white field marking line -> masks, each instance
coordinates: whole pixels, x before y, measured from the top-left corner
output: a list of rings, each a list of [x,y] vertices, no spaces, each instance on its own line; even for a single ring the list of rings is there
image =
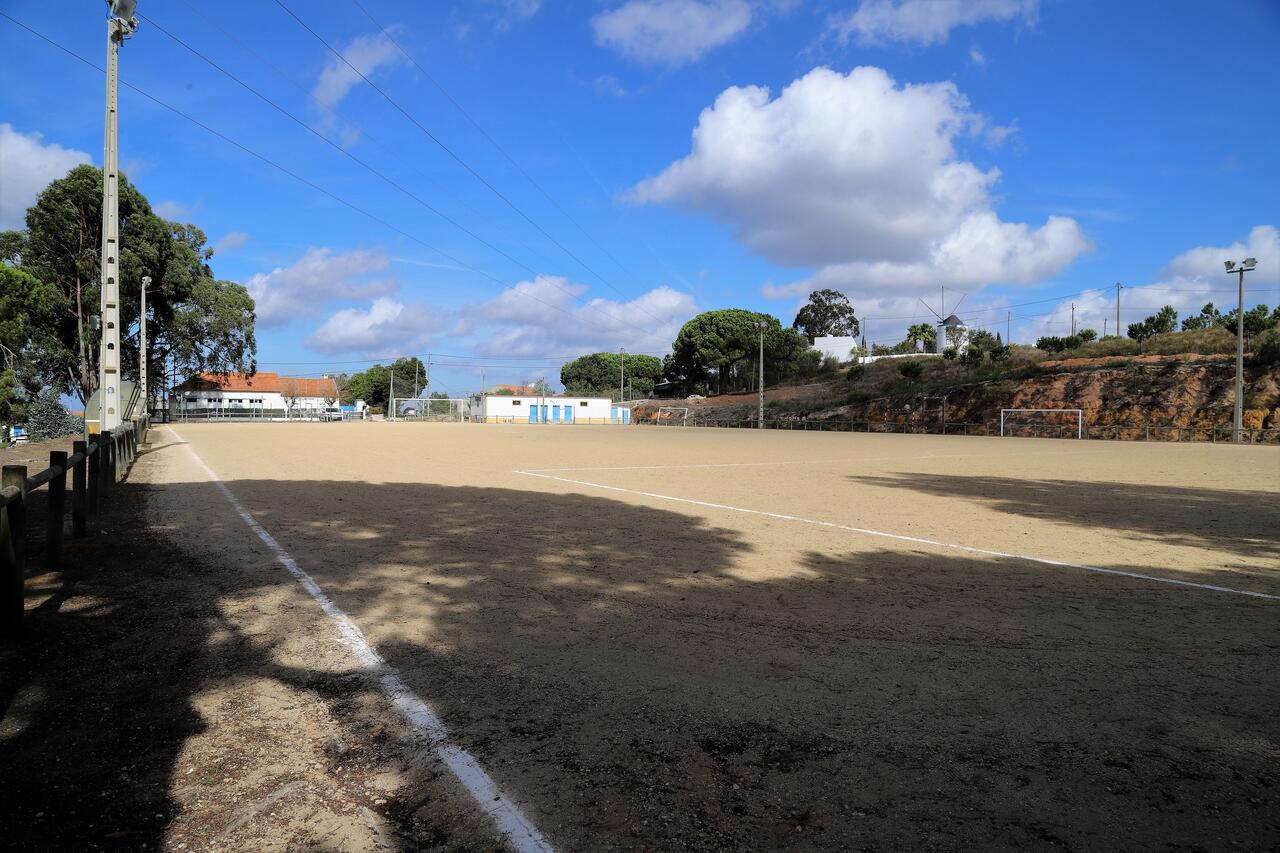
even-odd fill
[[[939,548],[1002,558],[1019,560],[1063,568],[1071,568],[1095,573],[1126,577],[1160,583],[1271,600],[1280,601],[1280,595],[1238,589],[1177,579],[1160,577],[1134,572],[1054,560],[1046,558],[1002,552],[945,542],[789,515],[684,498],[578,480],[525,470],[513,470],[515,474],[537,477],[594,488],[638,495],[660,500],[682,503],[720,510],[760,516],[935,547]]]
[[[385,661],[347,614],[331,601],[310,575],[304,571],[264,527],[247,511],[230,490],[196,452],[172,427],[167,427],[186,447],[195,461],[207,474],[246,524],[274,554],[279,562],[306,590],[338,627],[341,642],[352,650],[358,661],[369,671],[377,674],[383,691],[410,725],[427,743],[495,824],[511,846],[520,853],[550,853],[554,849],[533,824],[501,790],[471,754],[450,741],[446,726],[429,704],[412,692],[398,672]]]

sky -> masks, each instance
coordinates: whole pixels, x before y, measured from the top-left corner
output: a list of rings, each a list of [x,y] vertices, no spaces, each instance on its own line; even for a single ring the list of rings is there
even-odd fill
[[[1233,307],[1236,283],[1221,262],[1257,256],[1245,303],[1280,303],[1280,115],[1272,102],[1280,86],[1280,4],[1267,0],[1220,3],[1060,0],[498,0],[428,4],[394,0],[139,1],[140,28],[122,51],[121,167],[163,216],[199,225],[211,243],[216,277],[243,282],[257,301],[258,368],[297,376],[354,370],[400,355],[432,356],[432,390],[459,396],[495,383],[557,378],[562,360],[599,349],[663,355],[681,325],[699,311],[733,307],[768,312],[789,324],[811,290],[828,286],[849,295],[869,342],[896,343],[909,325],[949,312],[1025,344],[1076,325],[1114,333],[1117,281],[1124,326],[1172,303],[1185,316],[1209,301]],[[79,163],[101,164],[105,6],[38,0],[3,0],[0,4],[0,228],[16,228],[41,187]]]

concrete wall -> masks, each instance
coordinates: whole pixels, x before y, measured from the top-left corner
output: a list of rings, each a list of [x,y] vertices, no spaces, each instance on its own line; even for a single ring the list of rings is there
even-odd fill
[[[851,336],[825,336],[815,338],[813,348],[825,356],[833,356],[843,363],[847,363],[853,360],[851,352],[858,344],[858,338]]]

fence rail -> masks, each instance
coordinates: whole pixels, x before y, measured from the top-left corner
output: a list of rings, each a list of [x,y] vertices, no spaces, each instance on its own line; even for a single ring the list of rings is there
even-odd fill
[[[1171,443],[1186,442],[1232,442],[1234,430],[1228,426],[1204,426],[1184,427],[1166,424],[1120,425],[1098,425],[1079,427],[1076,423],[1064,424],[1041,423],[1004,426],[1005,435],[1013,437],[1065,438],[1091,440],[1156,441]],[[765,429],[814,431],[985,436],[1000,436],[1000,423],[947,422],[943,424],[933,423],[884,421],[851,421],[840,419],[765,419]],[[639,424],[678,428],[688,427],[735,428],[754,429],[759,427],[756,419],[705,419],[681,421],[646,418],[634,421]],[[1280,427],[1244,429],[1239,431],[1240,443],[1257,444],[1280,444]]]
[[[51,450],[49,466],[29,477],[26,465],[4,465],[0,477],[0,632],[11,635],[21,630],[25,605],[24,586],[32,493],[43,487],[47,489],[43,567],[47,572],[62,568],[62,547],[67,518],[67,473],[71,474],[70,509],[72,537],[81,538],[87,535],[89,519],[101,516],[107,510],[112,489],[127,473],[146,438],[149,422],[144,415],[113,431],[103,431],[86,441],[74,440],[72,452]]]

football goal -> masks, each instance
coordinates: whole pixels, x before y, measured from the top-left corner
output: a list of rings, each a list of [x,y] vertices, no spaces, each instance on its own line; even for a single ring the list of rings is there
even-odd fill
[[[460,422],[468,419],[470,401],[466,399],[437,397],[427,398],[395,398],[390,409],[392,418],[396,420],[419,421]]]
[[[1000,435],[1025,436],[1069,436],[1073,430],[1077,439],[1083,439],[1083,409],[1073,409],[1009,408],[1000,410]]]
[[[655,420],[656,424],[678,425],[683,426],[687,425],[688,408],[682,407],[659,407]]]

